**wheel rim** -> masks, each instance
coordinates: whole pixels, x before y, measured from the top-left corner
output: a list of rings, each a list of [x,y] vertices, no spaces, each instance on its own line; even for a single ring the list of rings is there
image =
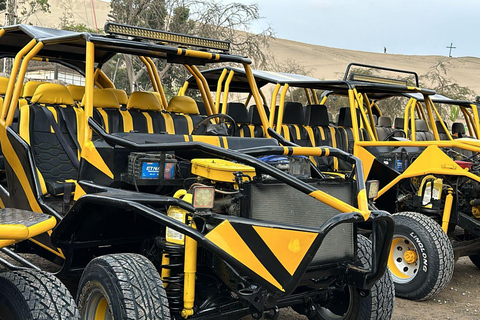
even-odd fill
[[[337,310],[330,308],[327,306],[322,306],[319,304],[315,304],[316,313],[321,319],[330,320],[340,320],[348,318],[352,312],[354,302],[353,291],[350,287],[346,287],[346,292],[339,293],[339,296],[336,297],[337,299],[340,298],[340,300],[348,299],[348,306],[345,308],[340,307],[340,309],[345,309],[340,311],[338,307],[338,303],[333,303],[332,307],[337,309]]]
[[[95,290],[91,294],[87,300],[86,306],[86,310],[84,320],[113,320],[113,317],[110,311],[107,300],[103,293],[99,290]]]
[[[413,242],[405,236],[399,235],[394,235],[391,248],[388,262],[388,266],[392,274],[394,282],[399,283],[407,283],[413,280],[418,273],[419,267],[418,251]]]

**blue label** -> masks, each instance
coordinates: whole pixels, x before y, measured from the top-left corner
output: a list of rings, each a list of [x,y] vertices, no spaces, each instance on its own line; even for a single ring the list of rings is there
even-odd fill
[[[403,164],[402,160],[397,160],[397,171],[402,172],[403,170]]]
[[[142,165],[142,173],[141,177],[145,179],[158,179],[159,177],[159,163],[157,162],[143,162]]]

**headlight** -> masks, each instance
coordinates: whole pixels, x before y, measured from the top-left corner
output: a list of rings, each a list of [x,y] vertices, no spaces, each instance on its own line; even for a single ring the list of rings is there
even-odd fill
[[[193,188],[193,206],[196,208],[204,209],[213,208],[214,196],[214,188],[209,186],[197,186]]]
[[[378,196],[379,186],[379,180],[369,180],[367,181],[366,182],[366,188],[368,199],[373,199],[377,197]]]

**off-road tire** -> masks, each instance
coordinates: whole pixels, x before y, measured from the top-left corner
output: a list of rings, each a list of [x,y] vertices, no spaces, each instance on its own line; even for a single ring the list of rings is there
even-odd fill
[[[59,279],[52,275],[41,271],[26,270],[22,271],[6,272],[0,274],[0,320],[33,320],[37,319],[48,320],[81,320],[80,316],[74,300],[71,294]]]
[[[405,239],[409,245],[414,244],[417,254],[417,273],[410,279],[402,279],[394,275],[396,271],[391,265],[392,261],[392,256],[389,260],[389,265],[392,270],[393,277],[395,284],[396,295],[403,298],[417,301],[430,299],[436,294],[442,291],[448,284],[453,276],[454,268],[454,253],[450,240],[441,227],[436,221],[424,215],[414,212],[402,212],[393,215],[395,222],[394,240],[393,246],[396,239]],[[392,246],[392,252],[396,249]]]
[[[159,274],[153,265],[146,257],[136,254],[127,253],[125,254],[114,254],[101,256],[92,260],[85,269],[80,280],[77,295],[77,302],[83,320],[92,320],[97,306],[99,295],[105,299],[108,306],[107,310],[115,319],[134,320],[171,320],[168,302],[163,284]]]
[[[388,320],[392,318],[393,314],[395,295],[394,284],[388,269],[385,274],[377,281],[371,289],[369,295],[362,297],[357,290],[351,288],[352,292],[350,304],[351,308],[350,312],[344,316],[343,320]],[[357,255],[358,259],[356,265],[362,268],[371,268],[372,246],[371,241],[361,235],[357,235],[358,249]],[[309,320],[320,320],[339,319],[336,317],[329,317],[319,312],[309,316]]]
[[[480,269],[480,254],[478,255],[473,255],[469,256],[469,257],[471,261],[476,267]]]

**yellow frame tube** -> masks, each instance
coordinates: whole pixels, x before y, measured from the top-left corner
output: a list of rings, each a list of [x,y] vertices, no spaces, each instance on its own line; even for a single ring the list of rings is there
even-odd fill
[[[267,106],[268,105],[266,97],[263,92],[263,91],[259,89],[259,93],[263,101],[263,104]]]
[[[426,120],[427,118],[425,114],[424,109],[423,107],[420,107],[419,110],[421,114],[422,118]]]
[[[270,110],[269,127],[273,128],[274,126],[274,118],[277,110],[276,106],[277,96],[281,86],[280,84],[277,84],[273,92],[271,101]]]
[[[250,84],[251,91],[257,107],[263,127],[264,131],[265,137],[270,137],[267,130],[269,124],[267,116],[262,103],[260,99],[260,96],[258,88],[255,81],[251,67],[249,64],[243,64],[249,84]]]
[[[220,101],[220,97],[222,92],[222,84],[228,71],[226,70],[228,69],[223,69],[223,70],[217,82],[217,89],[215,103],[215,109],[218,110],[219,110]]]
[[[188,90],[189,82],[187,81],[185,81],[183,86],[180,89],[178,93],[179,96],[184,96],[186,92],[187,88]]]
[[[249,93],[245,102],[245,104],[247,107],[252,97],[252,95],[253,94]]]
[[[416,141],[416,132],[415,117],[415,113],[416,105],[418,102],[416,99],[415,102],[410,108],[410,115],[411,129],[411,133],[410,137],[411,141]]]
[[[212,115],[214,114],[212,108],[214,106],[211,106],[208,99],[206,95],[207,95],[203,86],[203,84],[199,77],[197,75],[189,65],[184,65],[185,67],[191,74],[195,79],[198,87],[200,91],[202,98],[203,101],[208,115]]]
[[[94,75],[95,45],[91,42],[88,41],[86,44],[86,53],[85,76],[85,104],[84,108],[85,112],[85,134],[84,143],[91,141],[92,135],[92,130],[88,123],[88,119],[93,116],[93,101],[94,79]]]
[[[427,98],[426,96],[425,102],[427,109],[428,114],[435,139],[436,140],[440,140],[440,139],[437,128],[435,123],[435,119],[433,112],[436,114],[437,118],[440,119],[441,119],[440,115],[436,109],[433,103],[428,96]]]
[[[29,61],[41,50],[44,46],[42,42],[38,42],[27,55],[23,58],[17,80],[15,86],[14,92],[10,102],[6,121],[5,122],[6,126],[10,126],[13,121],[15,110],[18,104],[18,100],[21,94],[23,87],[23,82],[25,78],[25,74],[27,70]]]
[[[153,61],[150,57],[146,57],[147,62],[151,65],[152,71],[154,76],[156,80],[158,91],[160,95],[162,102],[161,100],[164,109],[167,109],[168,103],[165,93],[163,89],[162,83],[159,76],[158,71]]]
[[[434,104],[433,105],[433,101],[428,102],[430,103],[436,115],[449,139],[450,140],[452,140],[453,139],[450,134],[448,129],[444,123],[444,122]],[[436,138],[436,140],[441,140],[439,135],[437,126],[434,120],[433,121],[433,126],[432,124],[434,134]]]
[[[285,84],[283,88],[281,93],[280,98],[278,109],[278,113],[276,127],[276,132],[281,135],[281,131],[283,123],[284,106],[286,93],[287,93],[289,86],[288,84]]]
[[[9,108],[12,97],[17,76],[19,68],[23,58],[37,43],[36,39],[32,39],[28,44],[19,51],[15,57],[12,67],[11,73],[8,82],[5,96],[0,120],[4,122]],[[1,30],[5,32],[4,29]]]
[[[319,103],[317,95],[314,89],[309,89],[311,90],[311,94],[312,94],[315,104],[317,104],[318,106]]]
[[[232,70],[231,70],[226,80],[225,84],[225,88],[223,94],[223,102],[222,109],[221,113],[226,114],[227,110],[228,97],[230,84],[232,79],[234,75],[234,71]],[[217,109],[218,111],[218,108]]]
[[[211,106],[212,106],[212,111],[215,111],[215,113],[218,113],[218,110],[213,110],[214,106],[214,104],[212,96],[209,88],[208,83],[204,77],[195,65],[190,65],[191,69],[196,73],[198,77],[201,81],[203,85],[204,89],[204,90],[207,95],[206,97],[210,105]]]
[[[357,119],[356,108],[357,101],[355,97],[356,97],[356,90],[354,89],[349,89],[348,91],[348,95],[350,108],[352,124],[352,128],[354,128],[353,133],[354,141],[360,141],[359,136],[359,127]]]
[[[474,119],[474,126],[476,134],[477,139],[480,139],[480,120],[479,118],[477,105],[473,104],[471,104],[472,111]]]
[[[152,84],[153,88],[154,91],[158,92],[158,86],[152,70],[151,66],[147,60],[142,56],[138,56],[139,58],[143,63],[146,66],[149,77]]]
[[[473,121],[471,114],[463,106],[459,106],[462,113],[464,115],[465,121],[467,125],[469,132],[469,133],[471,136],[475,135],[476,137],[476,132],[473,131],[472,123]]]
[[[362,99],[359,101],[361,99],[357,99],[361,115],[363,124],[363,127],[366,128],[367,131],[370,137],[370,139],[374,140],[378,140],[378,139],[371,126],[366,113],[363,106],[364,103],[363,102],[364,97],[360,94],[357,93],[357,96]],[[366,102],[368,105],[368,100]],[[373,120],[373,115],[371,119]]]
[[[369,122],[372,129],[373,134],[374,133],[375,140],[378,140],[378,135],[376,129],[376,124],[374,123],[374,119],[372,109],[372,105],[376,104],[373,102],[370,103],[370,101],[367,94],[363,94],[363,98],[365,102],[368,106],[367,110],[369,119],[370,120]],[[374,127],[375,129],[374,131],[373,129]]]
[[[326,102],[328,98],[329,97],[325,96],[321,99],[323,100],[319,103],[322,105],[324,105]]]
[[[416,101],[414,98],[411,98],[407,104],[405,108],[404,115],[404,131],[406,135],[408,133],[408,129],[409,113],[410,115],[409,110],[413,102]]]
[[[309,90],[308,88],[304,88],[305,96],[306,94],[307,101],[309,105],[312,105],[312,100],[310,96]]]
[[[184,263],[184,292],[183,297],[184,303],[184,307],[181,313],[182,317],[186,318],[194,314],[195,288],[196,281],[195,280],[197,268],[197,248],[198,246],[196,241],[189,237],[185,235],[185,243],[184,248],[185,252]],[[197,229],[195,224],[192,220],[191,227]]]

